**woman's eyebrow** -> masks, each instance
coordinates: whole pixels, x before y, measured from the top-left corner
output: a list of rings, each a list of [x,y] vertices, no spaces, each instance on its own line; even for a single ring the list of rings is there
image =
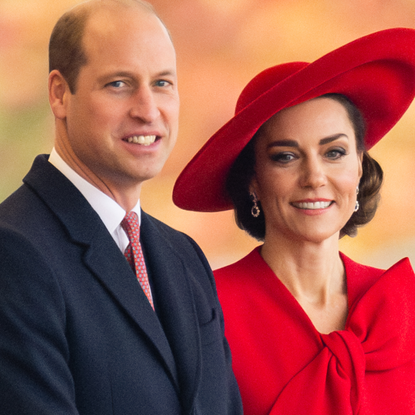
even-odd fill
[[[342,137],[346,137],[348,140],[348,136],[347,135],[343,133],[341,133],[325,138],[321,139],[319,142],[320,145],[322,145],[330,143]]]
[[[299,147],[298,141],[286,139],[288,140],[278,140],[274,141],[268,145],[269,148],[281,146],[284,147]]]
[[[294,140],[288,139],[284,139],[280,140],[276,140],[272,142],[268,145],[268,148],[277,147],[281,146],[282,147],[293,147],[298,148],[299,146],[298,142]],[[348,139],[347,135],[343,133],[339,133],[322,139],[319,141],[319,145],[324,145],[332,142],[342,137],[346,137]]]

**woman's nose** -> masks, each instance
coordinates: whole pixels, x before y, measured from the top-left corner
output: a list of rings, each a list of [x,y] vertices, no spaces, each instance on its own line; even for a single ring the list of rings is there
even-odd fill
[[[305,160],[302,167],[301,182],[301,186],[306,187],[317,188],[324,185],[326,182],[326,175],[323,167],[316,156]]]

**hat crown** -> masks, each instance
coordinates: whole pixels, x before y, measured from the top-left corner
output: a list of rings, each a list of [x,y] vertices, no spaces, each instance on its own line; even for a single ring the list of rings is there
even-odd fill
[[[262,95],[308,65],[306,62],[289,62],[268,68],[256,75],[246,86],[242,91],[237,101],[235,112],[236,115],[238,113],[248,106]]]

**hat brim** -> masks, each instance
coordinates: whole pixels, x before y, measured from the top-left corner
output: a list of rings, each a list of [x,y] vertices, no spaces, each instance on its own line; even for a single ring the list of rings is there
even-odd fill
[[[415,95],[415,29],[398,28],[381,31],[356,40],[329,53],[312,63],[298,62],[286,64],[286,70],[291,74],[273,85],[243,108],[210,138],[188,164],[177,179],[173,192],[173,200],[176,205],[187,210],[210,212],[232,209],[233,205],[226,192],[225,185],[229,170],[240,153],[263,123],[283,109],[328,93],[338,93],[347,96],[359,109],[363,115],[366,125],[365,145],[368,150],[375,144],[391,129],[407,110]]]

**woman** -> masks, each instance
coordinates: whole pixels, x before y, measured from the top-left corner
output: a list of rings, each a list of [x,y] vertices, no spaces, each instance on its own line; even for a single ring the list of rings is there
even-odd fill
[[[402,116],[415,95],[415,31],[410,29],[390,29],[361,38],[330,53],[310,64],[296,62],[269,68],[253,79],[243,91],[238,101],[235,116],[210,139],[183,171],[174,187],[174,202],[182,208],[201,211],[220,211],[234,207],[238,225],[264,243],[241,260],[214,273],[225,318],[226,334],[233,354],[233,366],[240,388],[246,414],[342,415],[347,414],[415,414],[415,277],[408,260],[402,260],[386,271],[357,264],[339,252],[338,239],[345,235],[355,235],[357,227],[370,221],[375,213],[383,171],[367,152]]]

